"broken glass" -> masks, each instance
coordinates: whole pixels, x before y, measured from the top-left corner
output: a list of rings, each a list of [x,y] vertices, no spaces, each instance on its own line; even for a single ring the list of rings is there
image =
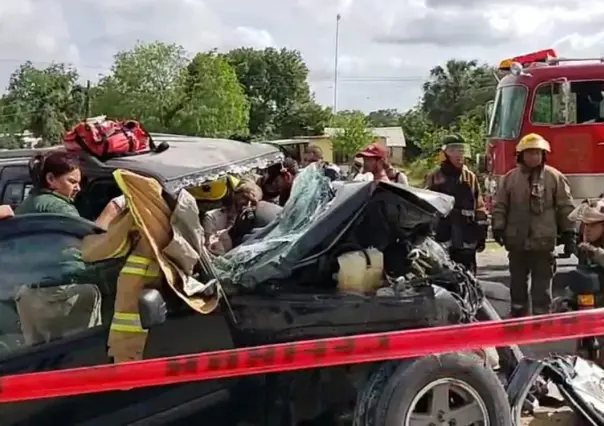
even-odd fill
[[[270,265],[278,267],[280,262],[288,255],[302,235],[307,231],[311,224],[321,216],[335,195],[329,179],[320,165],[312,164],[302,170],[295,180],[289,200],[284,207],[279,219],[270,224],[258,237],[245,242],[224,255],[214,260],[214,265],[218,279],[226,285],[236,283],[245,287],[251,288],[262,281],[262,277],[267,275],[258,276],[253,272],[260,269],[271,270]]]

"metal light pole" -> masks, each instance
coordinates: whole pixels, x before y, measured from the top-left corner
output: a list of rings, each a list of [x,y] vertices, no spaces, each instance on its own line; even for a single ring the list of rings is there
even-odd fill
[[[333,104],[333,112],[336,113],[337,111],[337,101],[338,79],[338,68],[339,46],[339,27],[341,16],[338,12],[336,19],[336,26],[335,41],[334,78]]]

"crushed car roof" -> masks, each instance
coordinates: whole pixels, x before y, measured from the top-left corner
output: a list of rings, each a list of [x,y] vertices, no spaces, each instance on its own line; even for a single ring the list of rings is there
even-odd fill
[[[116,169],[121,168],[153,177],[163,182],[168,190],[174,190],[184,187],[197,185],[227,173],[241,174],[255,168],[263,168],[282,159],[282,154],[278,148],[266,144],[241,142],[225,139],[202,138],[162,134],[151,134],[156,144],[167,142],[170,147],[165,151],[158,153],[149,153],[125,157],[118,157],[108,160],[103,163],[97,162],[93,167]]]
[[[228,173],[242,174],[256,168],[263,168],[283,160],[283,155],[277,147],[260,143],[248,143],[225,139],[204,138],[178,135],[152,133],[153,140],[158,145],[165,141],[170,147],[162,152],[140,154],[114,158],[104,161],[82,154],[83,166],[87,175],[99,176],[109,174],[114,170],[121,168],[154,178],[163,183],[166,190],[173,191],[186,187],[198,185]],[[0,153],[0,159],[28,159],[37,152],[55,149],[65,149],[61,146],[48,149],[17,150]]]

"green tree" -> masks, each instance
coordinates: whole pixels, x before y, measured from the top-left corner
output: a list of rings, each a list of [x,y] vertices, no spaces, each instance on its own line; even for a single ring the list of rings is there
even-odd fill
[[[260,137],[267,137],[291,135],[295,129],[310,135],[321,133],[321,126],[325,124],[326,113],[316,105],[307,81],[308,69],[300,53],[295,50],[267,48],[263,50],[258,50],[250,48],[239,48],[228,52],[225,56],[237,74],[240,83],[243,87],[250,103],[250,115],[249,130],[252,135]],[[310,119],[318,121],[310,123]]]
[[[179,103],[174,105],[173,111],[167,113],[166,119],[168,127],[175,129],[184,134],[212,137],[227,137],[234,134],[244,135],[248,133],[249,113],[249,103],[233,69],[225,59],[214,52],[198,53],[187,68],[187,74],[184,84],[184,91]]]
[[[324,107],[315,102],[313,98],[307,101],[294,104],[285,111],[283,111],[277,115],[276,120],[278,124],[278,128],[279,136],[283,138],[290,138],[296,136],[315,136],[322,135],[325,129],[329,124],[332,118],[332,113],[330,108]]]
[[[356,115],[351,115],[335,135],[331,137],[333,150],[335,154],[339,154],[346,158],[354,157],[361,150],[371,143],[373,139],[373,135],[367,127],[364,116]]]
[[[160,132],[171,132],[170,121],[176,108],[181,102],[184,92],[184,81],[186,77],[186,68],[189,63],[186,53],[180,45],[157,42],[149,44],[137,44],[133,49],[117,53],[109,76],[104,77],[95,91],[92,101],[92,108],[94,115],[106,115],[118,118],[135,118],[141,121],[148,130]]]
[[[401,118],[401,114],[395,109],[380,109],[382,110],[373,111],[368,114],[367,117],[368,124],[372,127],[395,127],[400,125],[399,122]]]
[[[364,112],[360,110],[341,110],[332,116],[330,127],[339,128],[344,127],[348,125],[351,119],[355,119],[364,121],[366,125],[368,122],[367,118]]]
[[[432,69],[428,80],[424,83],[421,107],[431,121],[438,127],[448,127],[454,124],[463,115],[467,113],[478,116],[484,116],[484,107],[486,103],[494,98],[497,82],[494,69],[486,65],[479,65],[476,60],[468,61],[451,59],[443,66],[437,66]]]
[[[79,78],[77,71],[63,64],[53,64],[43,69],[35,68],[31,62],[26,62],[17,69],[11,76],[6,94],[4,95],[0,115],[1,125],[14,135],[29,129],[34,136],[42,139],[38,146],[52,145],[60,143],[61,137],[64,132],[82,117],[84,105],[84,89],[77,82]]]
[[[413,159],[423,154],[428,155],[435,150],[435,142],[433,139],[433,134],[436,129],[435,125],[431,122],[426,113],[420,107],[416,107],[409,110],[402,115],[398,122],[404,133],[406,142],[405,155],[407,159]]]

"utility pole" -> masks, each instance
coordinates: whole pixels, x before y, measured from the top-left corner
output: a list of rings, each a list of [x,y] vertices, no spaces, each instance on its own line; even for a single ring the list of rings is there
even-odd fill
[[[339,44],[339,26],[341,18],[341,15],[338,13],[336,17],[336,23],[335,42],[334,75],[333,103],[333,109],[334,115],[337,111],[337,107],[338,73]]]
[[[83,118],[87,119],[90,117],[91,113],[91,102],[90,95],[91,85],[91,81],[87,79],[87,82],[85,94],[85,100],[84,107],[85,117]]]

